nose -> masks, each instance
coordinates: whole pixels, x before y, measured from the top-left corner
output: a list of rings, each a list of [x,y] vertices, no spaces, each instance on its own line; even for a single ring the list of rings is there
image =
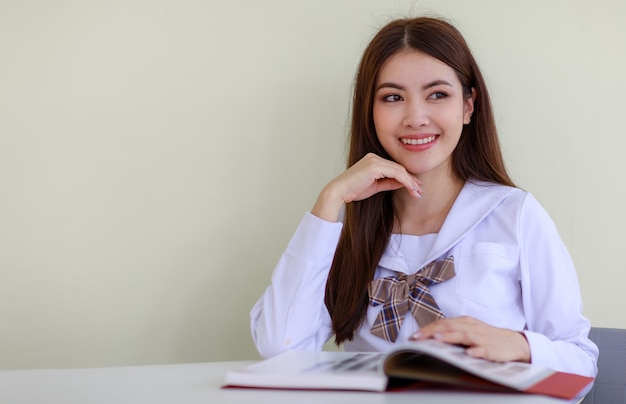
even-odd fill
[[[404,126],[415,128],[428,125],[430,121],[428,110],[426,106],[421,103],[417,101],[412,101],[408,102],[405,102],[405,107],[403,123]]]

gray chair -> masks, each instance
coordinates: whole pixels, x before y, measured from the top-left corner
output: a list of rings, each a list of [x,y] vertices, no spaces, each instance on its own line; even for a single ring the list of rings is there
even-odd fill
[[[592,327],[588,337],[596,343],[599,349],[598,371],[598,375],[591,390],[582,402],[582,404],[626,404],[626,329],[600,328]]]

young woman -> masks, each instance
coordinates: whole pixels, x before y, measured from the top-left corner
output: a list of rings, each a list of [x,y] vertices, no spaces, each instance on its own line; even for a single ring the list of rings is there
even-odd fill
[[[561,371],[596,376],[598,349],[587,337],[591,324],[581,313],[582,305],[575,269],[550,217],[532,195],[515,187],[505,170],[487,89],[476,62],[460,33],[446,21],[430,18],[394,20],[379,31],[365,50],[355,83],[348,169],[324,187],[310,213],[306,213],[276,268],[269,287],[250,312],[253,339],[261,355],[268,357],[289,349],[318,350],[334,335],[336,343],[351,351],[384,351],[396,343],[414,339],[434,338],[466,346],[468,354],[492,360],[533,362]]]

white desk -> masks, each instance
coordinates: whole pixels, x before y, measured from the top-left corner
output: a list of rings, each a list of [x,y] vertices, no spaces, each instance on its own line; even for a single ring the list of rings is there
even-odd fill
[[[66,404],[130,403],[215,404],[294,404],[325,404],[340,403],[377,404],[432,403],[436,404],[463,403],[499,404],[504,402],[515,404],[562,404],[566,401],[540,396],[529,395],[432,391],[418,391],[397,393],[281,391],[270,390],[221,389],[224,374],[229,369],[247,365],[252,362],[217,362],[192,364],[58,370],[48,369],[0,371],[0,403],[9,404],[61,403]]]

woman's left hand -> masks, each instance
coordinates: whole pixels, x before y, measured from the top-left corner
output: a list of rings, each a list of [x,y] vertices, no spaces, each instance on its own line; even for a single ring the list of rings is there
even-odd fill
[[[463,317],[441,319],[421,328],[418,332],[411,336],[410,340],[421,340],[432,338],[448,343],[467,346],[466,353],[471,356],[498,362],[517,361],[530,363],[530,348],[525,336],[520,332],[491,326],[472,317]]]

